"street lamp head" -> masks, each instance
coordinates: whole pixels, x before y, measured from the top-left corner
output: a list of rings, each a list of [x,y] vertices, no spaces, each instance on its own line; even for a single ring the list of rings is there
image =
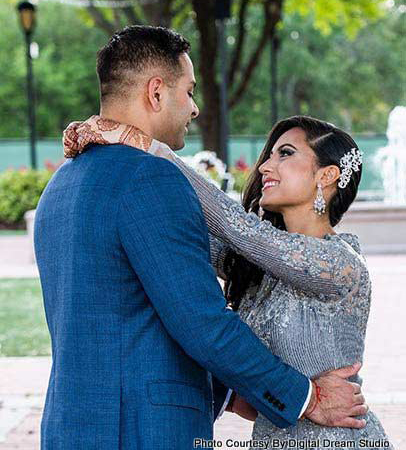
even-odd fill
[[[36,9],[34,5],[28,1],[23,1],[18,4],[17,9],[20,15],[20,19],[22,27],[26,34],[31,34],[34,28],[35,24],[35,11]]]

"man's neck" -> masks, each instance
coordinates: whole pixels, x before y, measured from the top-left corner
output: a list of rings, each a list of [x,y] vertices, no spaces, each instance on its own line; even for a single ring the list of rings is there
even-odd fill
[[[99,115],[104,119],[111,120],[119,123],[133,126],[139,130],[144,134],[148,136],[153,137],[153,133],[151,125],[142,113],[138,115],[133,114],[126,110],[122,110],[117,108],[110,108],[105,106],[101,106]]]

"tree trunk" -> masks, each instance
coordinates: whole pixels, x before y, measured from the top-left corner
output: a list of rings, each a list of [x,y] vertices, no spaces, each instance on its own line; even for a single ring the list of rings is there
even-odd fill
[[[217,53],[217,32],[214,17],[214,13],[215,1],[211,0],[204,1],[198,0],[193,0],[193,8],[196,14],[196,22],[199,33],[199,59],[198,63],[204,102],[201,109],[198,121],[202,134],[203,148],[206,150],[214,151],[219,155],[220,147],[220,108],[219,85],[217,81],[216,71]]]
[[[191,4],[195,14],[195,20],[199,35],[199,58],[196,62],[200,76],[203,101],[201,107],[200,115],[197,122],[201,131],[204,149],[215,151],[220,157],[221,145],[220,125],[221,121],[220,98],[220,87],[217,75],[220,71],[217,65],[225,63],[220,59],[217,49],[218,42],[215,15],[216,0],[185,0],[181,1],[169,0],[142,0],[141,5],[144,17],[148,24],[170,27],[175,15],[186,8]],[[230,58],[229,84],[228,88],[229,96],[228,103],[230,109],[241,100],[252,77],[253,72],[260,59],[269,37],[273,32],[277,23],[281,18],[281,8],[284,0],[263,0],[264,16],[264,23],[260,37],[250,59],[245,67],[241,69],[241,63],[245,33],[244,24],[249,4],[253,0],[241,0],[239,11],[240,24],[237,39],[237,49]],[[96,24],[110,35],[115,31],[114,23],[100,10],[91,4],[88,9]],[[127,7],[122,10],[123,16],[132,23],[140,23],[141,19],[137,14],[135,8]],[[237,72],[241,74],[237,83],[236,76]]]
[[[143,3],[143,11],[146,17],[148,25],[159,26],[170,28],[172,20],[172,14],[171,7],[172,9],[173,0],[150,0],[147,2]]]
[[[220,131],[220,110],[219,91],[218,86],[213,84],[210,89],[206,89],[205,99],[205,103],[200,116],[199,125],[201,130],[203,150],[215,151],[219,157],[220,155],[221,144]]]

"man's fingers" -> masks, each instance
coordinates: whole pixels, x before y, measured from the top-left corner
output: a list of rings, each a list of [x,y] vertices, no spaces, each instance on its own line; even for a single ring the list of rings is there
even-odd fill
[[[361,386],[357,383],[350,382],[350,383],[352,386],[354,390],[354,394],[359,394],[361,391]]]
[[[346,366],[339,369],[336,369],[330,372],[331,373],[336,375],[342,378],[347,378],[356,374],[360,369],[362,365],[362,364],[358,362],[350,366]]]
[[[369,409],[367,405],[357,405],[352,408],[349,415],[352,416],[362,416],[367,414],[368,410]]]
[[[362,394],[358,394],[354,396],[354,399],[355,405],[360,405],[365,403],[365,399],[363,395]]]
[[[366,423],[365,419],[356,419],[351,417],[347,417],[341,421],[337,424],[335,424],[335,426],[344,427],[354,428],[358,429],[363,428],[365,427]]]

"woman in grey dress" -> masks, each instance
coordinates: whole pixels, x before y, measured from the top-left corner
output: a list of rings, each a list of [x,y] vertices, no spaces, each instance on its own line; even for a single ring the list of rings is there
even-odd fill
[[[369,274],[356,235],[337,233],[333,230],[355,198],[361,177],[361,156],[356,144],[349,135],[331,124],[303,116],[296,116],[276,123],[245,189],[243,207],[196,173],[171,151],[160,148],[149,152],[171,159],[182,171],[192,184],[201,202],[210,232],[212,262],[219,276],[226,280],[226,295],[230,305],[272,351],[286,362],[312,379],[322,372],[352,364],[363,359],[365,335],[371,300],[371,286]],[[367,411],[365,428],[357,429],[320,426],[307,419],[299,420],[296,426],[285,429],[278,429],[260,413],[255,421],[252,438],[269,442],[274,447],[285,441],[285,448],[337,448],[336,441],[349,448],[392,448],[378,419],[372,411]],[[361,384],[362,380],[357,374],[351,381]]]

